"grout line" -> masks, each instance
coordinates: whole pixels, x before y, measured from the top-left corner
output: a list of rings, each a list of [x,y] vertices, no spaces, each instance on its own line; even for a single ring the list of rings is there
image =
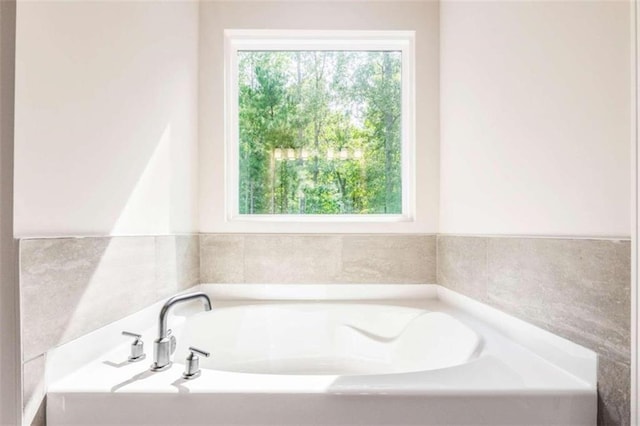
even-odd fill
[[[241,235],[242,242],[241,246],[242,254],[241,252],[242,258],[242,277],[241,282],[244,284],[248,283],[246,278],[247,276],[246,257],[246,240],[244,235]]]
[[[435,284],[437,285],[441,285],[439,281],[440,281],[440,258],[439,237],[437,234],[435,237],[435,257],[436,271]]]
[[[211,236],[222,235],[249,236],[260,237],[264,236],[283,237],[322,237],[331,236],[348,237],[352,236],[357,237],[415,237],[419,236],[426,237],[432,236],[437,237],[462,237],[485,238],[515,238],[538,239],[595,240],[616,241],[631,241],[631,236],[625,236],[564,235],[562,234],[555,235],[533,234],[494,234],[472,233],[250,233],[246,232],[222,233],[211,233],[196,232],[192,233],[162,234],[128,235],[99,235],[55,236],[37,236],[17,237],[15,241],[41,240],[84,239],[93,238],[97,239],[108,238],[155,238],[181,236]]]
[[[485,280],[485,284],[483,294],[484,301],[488,304],[489,298],[489,286],[490,278],[489,257],[490,257],[489,252],[490,241],[489,238],[485,238],[485,271],[486,275]]]

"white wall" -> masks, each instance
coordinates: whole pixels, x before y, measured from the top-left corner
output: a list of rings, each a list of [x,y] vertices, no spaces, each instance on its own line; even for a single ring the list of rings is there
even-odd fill
[[[222,1],[201,3],[198,25],[198,4],[181,2],[46,2],[19,3],[16,99],[16,236],[157,234],[197,230],[198,210],[201,232],[249,231],[253,228],[224,222],[223,28],[417,29],[417,103],[418,221],[394,229],[401,232],[629,236],[629,194],[630,58],[629,5],[625,2],[443,2],[333,2]],[[274,223],[271,232],[296,232],[296,226]],[[330,228],[335,232],[357,232],[364,228],[349,225]]]
[[[629,2],[492,2],[469,2],[444,2],[441,6],[441,187],[440,231],[444,233],[603,236],[630,236],[630,167],[631,43]]]
[[[338,2],[330,1],[220,1],[202,3],[200,13],[200,127],[200,227],[203,232],[261,231],[266,232],[294,232],[304,230],[298,224],[274,223],[267,228],[255,223],[225,223],[224,194],[224,96],[223,29],[288,29],[416,30],[416,89],[421,95],[416,100],[416,153],[418,190],[416,204],[416,221],[385,226],[382,230],[400,232],[436,232],[438,217],[438,170],[439,82],[438,2],[393,1],[357,1]],[[363,232],[371,228],[362,224],[338,224],[331,226],[315,226],[313,232]]]
[[[13,0],[0,1],[0,337],[0,425],[18,424],[19,402],[19,375],[20,367],[19,358],[17,268],[17,248],[13,238],[13,158],[14,140],[13,136],[14,100],[15,34],[15,18],[16,4]]]
[[[102,1],[80,2],[19,2],[17,15],[15,229],[16,236],[164,234],[197,230],[197,122],[198,2],[120,2]]]

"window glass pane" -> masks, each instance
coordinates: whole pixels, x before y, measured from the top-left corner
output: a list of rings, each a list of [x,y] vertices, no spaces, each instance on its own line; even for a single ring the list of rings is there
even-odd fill
[[[239,153],[239,210],[241,214],[402,214],[401,131],[401,78],[402,56],[400,51],[239,51],[238,55]]]

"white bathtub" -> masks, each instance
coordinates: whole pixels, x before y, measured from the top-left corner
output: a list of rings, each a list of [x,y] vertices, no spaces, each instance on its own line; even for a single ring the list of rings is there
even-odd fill
[[[303,287],[215,286],[202,286],[211,294],[214,307],[211,312],[199,312],[199,302],[177,309],[168,321],[179,341],[171,369],[156,374],[148,371],[155,326],[144,332],[149,358],[141,363],[126,363],[128,345],[100,353],[99,347],[122,329],[153,325],[158,305],[50,353],[47,367],[49,374],[47,413],[49,425],[165,424],[170,425],[419,425],[466,424],[590,425],[596,423],[595,353],[436,286],[385,286]],[[181,378],[188,345],[212,352],[211,358],[201,358],[202,376],[189,382]],[[79,367],[69,360],[69,355],[87,352],[85,366]]]
[[[444,313],[394,305],[342,303],[285,303],[252,304],[223,308],[195,315],[185,322],[179,353],[185,353],[188,344],[213,351],[214,357],[201,359],[201,367],[215,370],[259,374],[298,375],[348,375],[404,373],[440,369],[463,364],[475,358],[482,346],[482,340],[476,332],[452,316]]]

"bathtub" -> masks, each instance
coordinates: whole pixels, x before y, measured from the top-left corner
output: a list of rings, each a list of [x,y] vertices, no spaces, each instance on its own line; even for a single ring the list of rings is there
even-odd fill
[[[476,357],[482,345],[481,337],[469,327],[450,315],[417,308],[380,304],[333,303],[284,303],[253,304],[218,309],[195,315],[185,322],[179,353],[186,353],[187,344],[214,351],[215,356],[200,360],[201,367],[213,370],[255,374],[290,375],[361,375],[405,373],[441,369],[466,363]]]
[[[178,342],[172,367],[164,372],[149,372],[158,305],[55,350],[47,358],[48,386],[47,415],[48,425],[126,425],[130,424],[179,425],[510,425],[596,425],[595,353],[502,313],[437,286],[204,286],[200,289],[209,293],[214,306],[212,311],[202,313],[197,302],[176,309],[168,320]],[[144,325],[148,328],[144,334],[149,359],[138,363],[127,363],[128,345],[108,346],[120,330]],[[200,358],[201,376],[191,381],[181,378],[189,345],[211,352],[210,358]],[[72,354],[84,362],[69,360]]]

